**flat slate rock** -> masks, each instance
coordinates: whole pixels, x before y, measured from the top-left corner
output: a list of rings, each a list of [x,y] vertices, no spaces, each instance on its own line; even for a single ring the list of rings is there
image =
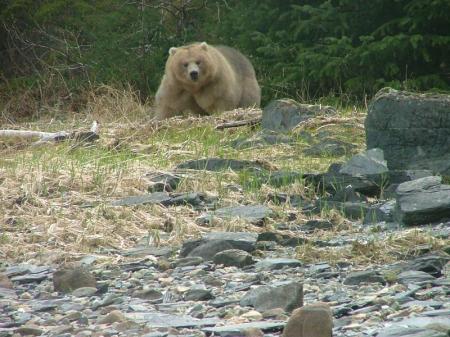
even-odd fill
[[[365,151],[365,152],[355,155],[342,165],[338,173],[346,174],[352,176],[368,176],[387,175],[388,171],[387,163],[384,159],[384,155],[383,150],[376,148]]]
[[[450,185],[445,185],[441,184],[442,178],[437,176],[430,176],[407,182],[398,185],[396,192],[397,207],[395,213],[396,220],[406,225],[414,225],[427,224],[450,217]]]
[[[415,328],[399,326],[391,326],[393,327],[386,328],[380,331],[376,336],[379,337],[448,337],[447,333],[434,330],[426,328]]]
[[[275,270],[285,268],[294,268],[299,267],[302,265],[301,261],[297,260],[298,259],[280,258],[268,258],[258,262],[255,264],[255,268],[257,271],[266,270]]]
[[[133,206],[149,204],[160,204],[164,206],[190,205],[196,207],[212,207],[217,199],[208,196],[204,193],[193,192],[179,193],[155,192],[153,193],[135,196],[131,196],[111,202],[111,206]]]
[[[299,123],[310,119],[317,115],[330,114],[335,114],[336,110],[332,107],[320,105],[313,105],[301,104],[291,99],[279,99],[271,102],[263,109],[262,118],[262,130],[269,130],[279,132],[286,132],[290,131],[298,125]]]
[[[273,214],[273,211],[269,208],[263,205],[237,205],[239,206],[234,206],[222,208],[210,212],[198,218],[197,222],[206,223],[210,222],[213,217],[217,217],[222,219],[226,219],[239,218],[247,221],[251,223],[255,223],[259,222]]]
[[[139,247],[132,248],[121,252],[121,255],[126,256],[143,256],[152,255],[158,257],[167,257],[171,255],[173,253],[174,249],[170,247],[163,247],[141,246],[137,246]]]
[[[195,328],[209,326],[214,326],[219,322],[219,318],[211,318],[199,319],[186,315],[175,315],[158,312],[132,312],[130,313],[126,313],[124,314],[126,318],[140,324],[147,324],[153,328]]]
[[[289,312],[303,305],[303,284],[295,281],[289,282],[280,282],[267,285],[263,285],[250,290],[241,298],[240,303],[241,306],[253,306],[257,311],[262,312],[276,308],[281,308],[287,312]]]
[[[212,171],[221,171],[230,169],[235,171],[246,170],[254,170],[259,171],[264,169],[263,165],[256,161],[242,160],[231,159],[215,158],[204,158],[206,159],[190,160],[176,166],[177,169],[186,169]]]
[[[211,328],[203,328],[202,331],[208,334],[217,334],[223,337],[228,336],[241,336],[244,330],[251,328],[259,329],[265,332],[273,332],[282,330],[285,326],[285,322],[281,321],[277,321],[273,320],[274,321],[257,321],[232,325],[229,325]]]
[[[397,278],[399,283],[401,283],[405,285],[408,285],[413,283],[418,284],[428,283],[432,282],[436,280],[436,278],[425,272],[421,271],[416,271],[412,270],[414,271],[405,271],[399,274]]]
[[[365,124],[367,148],[380,148],[384,151],[389,169],[428,169],[441,173],[448,173],[450,166],[449,154],[448,150],[450,145],[450,117],[450,95],[438,94],[420,94],[385,88],[378,92],[370,104]]]
[[[212,259],[214,255],[222,251],[230,249],[239,249],[248,252],[254,251],[256,246],[258,236],[256,233],[244,232],[211,232],[204,235],[200,240],[192,240],[184,242],[180,252],[180,257],[184,257],[189,256],[189,257],[198,256],[208,260]]]
[[[376,271],[370,270],[366,271],[359,271],[350,273],[346,278],[343,283],[345,285],[358,285],[361,283],[377,283],[386,284],[386,280]]]

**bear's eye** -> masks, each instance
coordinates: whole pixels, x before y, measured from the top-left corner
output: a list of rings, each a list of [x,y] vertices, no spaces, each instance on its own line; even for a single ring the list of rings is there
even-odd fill
[[[188,67],[188,63],[183,63],[183,65],[185,68]]]
[[[196,61],[196,64],[199,65],[201,64],[201,61],[197,60],[199,61]]]

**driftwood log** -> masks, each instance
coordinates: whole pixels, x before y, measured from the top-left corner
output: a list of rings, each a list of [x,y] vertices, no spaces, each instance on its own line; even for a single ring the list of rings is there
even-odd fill
[[[99,127],[99,123],[96,121],[94,121],[91,127],[90,131],[79,131],[69,132],[65,131],[53,132],[47,132],[24,130],[0,130],[0,138],[11,138],[13,137],[26,139],[30,139],[39,138],[33,145],[37,145],[48,142],[58,142],[66,140],[71,139],[82,142],[88,142],[93,141],[99,138],[98,131]]]

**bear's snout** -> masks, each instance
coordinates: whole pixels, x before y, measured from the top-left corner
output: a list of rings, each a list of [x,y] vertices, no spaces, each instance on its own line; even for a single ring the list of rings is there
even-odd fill
[[[190,72],[190,78],[195,81],[198,80],[199,75],[198,71],[194,70]]]

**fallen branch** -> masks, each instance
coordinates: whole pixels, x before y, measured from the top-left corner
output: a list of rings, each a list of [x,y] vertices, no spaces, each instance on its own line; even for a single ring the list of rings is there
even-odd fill
[[[246,120],[229,122],[217,125],[215,128],[217,130],[222,130],[228,128],[238,127],[243,126],[252,126],[256,125],[260,123],[262,119],[261,117],[257,117],[252,119]]]
[[[93,141],[99,138],[98,131],[99,125],[97,121],[94,121],[91,127],[90,131],[82,131],[68,132],[64,131],[54,132],[45,132],[25,130],[0,130],[0,138],[6,138],[13,137],[26,139],[39,138],[33,145],[38,145],[42,143],[49,142],[58,142],[63,141],[69,139],[74,139],[81,142],[89,141]]]

